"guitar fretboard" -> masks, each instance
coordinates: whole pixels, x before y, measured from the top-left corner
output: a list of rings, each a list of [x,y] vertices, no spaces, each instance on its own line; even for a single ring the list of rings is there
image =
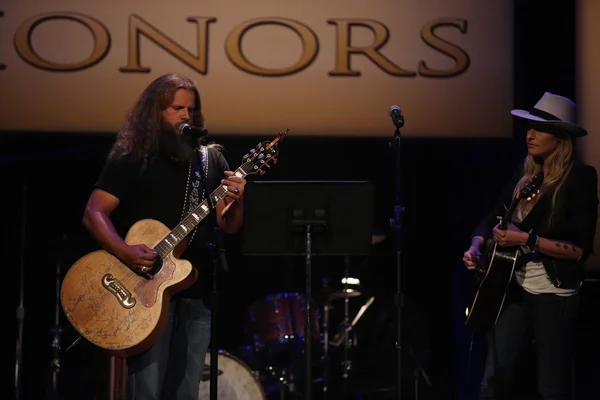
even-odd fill
[[[218,202],[226,197],[228,190],[226,185],[221,185],[212,192],[208,198],[203,201],[193,210],[173,229],[160,241],[154,247],[160,257],[163,258],[173,251],[179,243],[187,237],[200,223],[203,219],[207,217]],[[265,166],[269,167],[269,163],[276,161],[275,155],[277,154],[276,144],[283,136],[281,133],[280,136],[269,144],[261,143],[256,148],[251,150],[244,158],[245,162],[240,167],[234,171],[233,175],[239,177],[244,178],[250,174],[255,174],[262,171]]]
[[[228,189],[226,185],[221,185],[213,191],[209,197],[202,202],[193,210],[172,230],[154,247],[160,257],[164,257],[171,252],[181,241],[185,239],[192,230],[199,225],[201,221],[209,215],[214,205],[226,197]],[[244,168],[247,163],[235,170],[233,175],[244,178],[247,174]]]

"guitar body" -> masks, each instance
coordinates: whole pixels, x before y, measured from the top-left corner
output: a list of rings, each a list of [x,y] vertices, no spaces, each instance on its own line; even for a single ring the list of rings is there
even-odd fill
[[[494,326],[501,312],[511,280],[521,252],[518,247],[501,247],[493,240],[487,243],[487,249],[484,253],[483,265],[487,265],[484,276],[480,280],[478,288],[471,306],[468,312],[465,325],[475,326],[483,329],[487,331]]]
[[[502,310],[511,280],[521,253],[520,247],[500,247],[493,239],[486,242],[481,261],[481,266],[488,266],[484,269],[485,274],[479,282],[478,288],[471,306],[467,311],[466,325],[474,326],[487,331],[493,328]],[[522,201],[531,201],[539,195],[545,174],[541,171],[519,189],[519,194],[514,197],[498,225],[498,229],[505,230],[513,220],[513,216],[518,204]]]
[[[154,275],[154,279],[148,279],[135,273],[111,254],[102,249],[85,255],[73,264],[66,274],[61,287],[61,299],[62,307],[70,323],[88,341],[120,357],[138,354],[150,348],[164,330],[167,318],[169,303],[172,295],[192,285],[197,278],[197,272],[189,261],[176,258],[173,251],[162,258],[162,266]],[[159,221],[146,219],[139,221],[131,227],[125,239],[128,244],[145,244],[152,248],[171,231]]]

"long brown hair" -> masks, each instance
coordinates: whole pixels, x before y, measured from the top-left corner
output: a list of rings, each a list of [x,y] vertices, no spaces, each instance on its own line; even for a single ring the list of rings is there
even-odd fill
[[[560,142],[555,150],[545,161],[548,165],[540,191],[540,195],[551,195],[551,214],[548,222],[550,226],[553,221],[555,211],[557,207],[560,190],[563,186],[566,179],[570,172],[576,157],[575,142],[572,137],[563,134],[559,136]],[[525,158],[523,165],[523,175],[517,183],[514,190],[514,196],[517,196],[522,188],[536,175],[543,170],[543,163],[528,154]],[[518,207],[524,207],[524,213],[528,212],[536,202],[528,202],[524,204],[521,202]]]
[[[130,155],[137,160],[142,160],[145,166],[147,161],[157,155],[159,149],[161,129],[163,122],[161,112],[172,104],[177,89],[185,89],[194,92],[195,98],[194,112],[190,124],[196,126],[203,126],[203,117],[201,111],[201,104],[200,95],[195,83],[188,78],[178,74],[165,74],[152,81],[141,94],[129,113],[123,126],[118,132],[108,157],[119,157]]]

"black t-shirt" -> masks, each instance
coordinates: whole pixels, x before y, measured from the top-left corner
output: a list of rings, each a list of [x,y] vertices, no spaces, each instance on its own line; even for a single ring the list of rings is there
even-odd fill
[[[171,230],[188,214],[184,210],[187,188],[188,196],[190,191],[189,180],[193,179],[194,169],[200,164],[197,157],[192,157],[191,170],[189,162],[176,162],[161,156],[148,162],[142,171],[142,161],[133,161],[127,157],[108,159],[94,187],[110,193],[119,199],[120,203],[110,217],[118,233],[124,238],[132,225],[142,219],[152,219],[160,221]],[[199,271],[199,278],[193,286],[180,293],[180,296],[209,298],[210,292],[211,262],[206,246],[207,239],[213,239],[213,227],[216,222],[213,210],[198,226],[191,242],[181,257],[190,261]],[[219,186],[225,170],[229,170],[229,165],[220,150],[208,147],[207,190],[202,197],[206,198],[206,192],[211,193]],[[200,181],[200,194],[204,189],[202,181]]]

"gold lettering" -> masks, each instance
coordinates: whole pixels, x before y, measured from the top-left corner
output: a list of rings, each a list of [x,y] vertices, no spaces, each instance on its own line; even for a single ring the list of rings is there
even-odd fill
[[[316,35],[309,27],[302,23],[288,18],[257,18],[245,22],[239,25],[231,31],[227,38],[225,47],[227,56],[234,65],[246,72],[262,76],[284,76],[296,73],[306,68],[313,62],[317,55],[318,51],[318,39]],[[288,67],[277,69],[271,69],[259,66],[249,61],[242,52],[242,38],[250,29],[260,25],[279,25],[287,27],[297,33],[301,40],[303,52],[297,62],[293,65]]]
[[[466,71],[470,65],[470,58],[467,52],[458,46],[443,39],[435,35],[435,30],[440,27],[455,27],[459,29],[461,33],[466,33],[468,24],[466,20],[462,19],[454,19],[439,19],[431,21],[424,26],[421,31],[421,37],[427,45],[453,59],[456,63],[454,68],[447,70],[438,70],[429,68],[425,61],[420,61],[418,71],[421,76],[437,78],[447,78],[459,75]]]
[[[64,12],[60,13],[50,12],[30,18],[27,20],[16,30],[14,43],[16,51],[22,59],[31,65],[38,68],[51,71],[77,71],[92,67],[100,62],[107,54],[110,48],[111,42],[109,31],[100,21],[86,15],[72,12]],[[31,41],[33,30],[38,26],[47,21],[60,19],[74,21],[83,25],[91,31],[93,38],[93,49],[91,53],[85,60],[70,64],[61,64],[48,61],[39,56],[33,49]]]
[[[335,69],[329,72],[329,76],[360,76],[362,72],[352,70],[350,64],[350,54],[363,54],[385,72],[394,76],[404,76],[409,77],[416,76],[416,72],[403,69],[395,64],[390,60],[378,51],[389,40],[389,31],[387,27],[378,21],[365,19],[331,19],[326,22],[336,26],[336,35],[337,39],[336,50],[336,58]],[[367,47],[356,47],[351,45],[351,28],[354,26],[360,26],[365,27],[372,31],[374,35],[373,43]]]
[[[6,67],[6,65],[1,63],[0,64],[0,70],[4,70]],[[0,17],[4,16],[4,12],[2,11],[0,11]]]
[[[217,20],[213,17],[191,17],[187,18],[187,22],[193,22],[197,24],[197,56],[195,56],[142,18],[133,13],[129,18],[128,49],[128,58],[127,65],[119,69],[120,72],[130,72],[147,73],[152,70],[148,67],[142,67],[140,61],[140,34],[142,34],[176,58],[191,68],[202,74],[207,74],[208,44],[208,24]]]

